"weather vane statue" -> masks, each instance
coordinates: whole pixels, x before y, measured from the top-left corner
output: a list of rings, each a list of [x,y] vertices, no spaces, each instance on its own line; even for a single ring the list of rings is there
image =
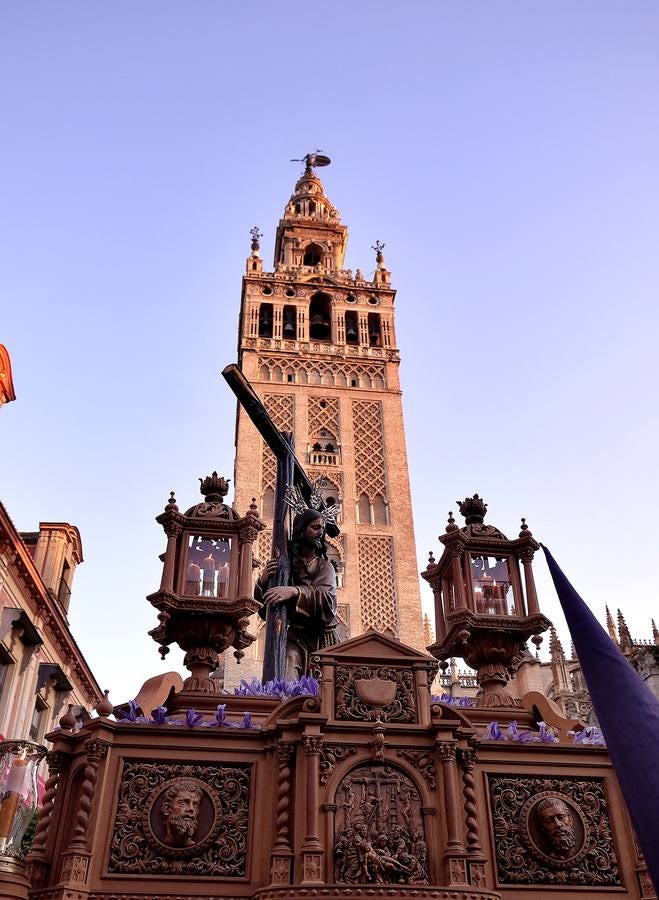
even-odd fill
[[[303,162],[305,165],[305,174],[313,174],[313,168],[326,166],[331,163],[331,159],[318,149],[310,153],[307,153],[304,157],[297,159],[290,159],[294,162]]]

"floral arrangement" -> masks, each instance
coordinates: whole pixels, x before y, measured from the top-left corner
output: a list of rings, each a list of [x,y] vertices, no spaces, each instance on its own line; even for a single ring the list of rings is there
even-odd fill
[[[606,746],[606,742],[603,734],[599,728],[595,726],[587,726],[580,731],[570,731],[568,732],[572,737],[573,744],[584,744],[598,746]]]
[[[299,696],[319,697],[319,685],[317,680],[311,676],[302,676],[299,681],[281,678],[272,680],[262,683],[254,676],[249,683],[244,679],[241,679],[240,686],[234,689],[234,695],[247,696],[277,697],[282,700],[287,700]]]
[[[431,699],[433,703],[441,703],[463,708],[473,708],[476,704],[476,699],[464,696],[453,696],[447,693],[443,693],[441,696],[434,695]]]
[[[512,721],[505,734],[501,729],[497,722],[493,721],[487,726],[485,730],[480,736],[480,740],[491,741],[505,741],[509,740],[520,743],[554,743],[560,740],[543,720],[538,723],[539,732],[527,731],[520,731],[516,721]]]
[[[242,721],[229,721],[226,717],[226,704],[219,704],[216,709],[215,721],[205,721],[203,714],[196,712],[194,708],[188,708],[183,716],[169,716],[165,707],[160,706],[155,709],[150,717],[138,714],[139,707],[135,699],[128,702],[128,711],[117,710],[118,718],[124,723],[197,727],[223,727],[243,729],[259,729],[260,725],[252,722],[252,712],[244,711]]]

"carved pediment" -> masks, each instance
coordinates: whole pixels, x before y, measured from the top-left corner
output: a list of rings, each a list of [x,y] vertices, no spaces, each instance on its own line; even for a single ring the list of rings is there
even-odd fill
[[[410,665],[416,662],[425,664],[430,668],[435,669],[437,665],[436,661],[428,654],[419,651],[402,643],[390,632],[381,633],[370,627],[366,632],[323,651],[317,655],[317,664],[321,666],[333,660],[341,663],[373,661],[391,664]]]

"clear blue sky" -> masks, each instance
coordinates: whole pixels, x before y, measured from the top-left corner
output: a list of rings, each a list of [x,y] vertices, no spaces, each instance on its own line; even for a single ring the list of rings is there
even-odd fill
[[[513,536],[523,514],[597,612],[622,605],[634,637],[647,636],[657,612],[655,511],[657,506],[657,300],[659,281],[659,6],[654,2],[500,2],[318,3],[156,2],[6,2],[0,8],[0,79],[2,102],[0,253],[0,337],[13,358],[17,401],[1,410],[0,495],[19,529],[33,530],[40,520],[69,520],[81,529],[85,559],[75,579],[71,623],[90,664],[117,703],[135,694],[145,677],[165,669],[147,632],[157,622],[145,598],[159,583],[164,536],[153,520],[174,488],[182,507],[197,501],[197,477],[213,470],[232,475],[234,403],[218,372],[234,359],[241,277],[254,223],[264,231],[263,257],[271,265],[274,230],[300,168],[287,161],[318,146],[334,159],[322,179],[350,230],[347,265],[373,271],[373,241],[382,239],[397,296],[397,326],[420,568],[457,499],[478,490],[490,503],[489,519]],[[542,560],[537,561],[542,606],[569,642]]]

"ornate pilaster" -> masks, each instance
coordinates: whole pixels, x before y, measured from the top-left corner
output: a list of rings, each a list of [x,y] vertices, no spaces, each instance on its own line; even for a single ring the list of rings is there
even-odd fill
[[[456,753],[462,772],[463,791],[465,815],[467,851],[469,855],[482,855],[482,850],[479,841],[479,832],[477,814],[474,771],[477,756],[475,748],[459,748]]]
[[[84,886],[87,881],[91,856],[89,843],[90,823],[92,815],[99,764],[106,755],[109,745],[106,741],[90,740],[85,745],[87,760],[80,789],[74,823],[73,835],[67,851],[63,856],[61,883]]]
[[[305,734],[302,739],[306,757],[306,834],[302,849],[303,869],[302,884],[324,884],[322,874],[323,855],[319,833],[319,821],[318,788],[320,769],[320,756],[323,744],[321,735],[315,734]]]
[[[436,746],[437,755],[442,764],[445,807],[445,817],[447,825],[447,847],[444,855],[446,874],[449,885],[467,884],[467,878],[465,852],[462,842],[462,832],[459,811],[458,788],[458,774],[456,762],[456,743],[452,741],[437,741]]]
[[[164,524],[164,529],[167,536],[167,543],[161,581],[161,590],[173,592],[173,583],[177,538],[181,531],[181,525],[171,521]],[[173,496],[172,492],[170,503]]]
[[[295,749],[295,745],[291,743],[279,742],[276,747],[278,767],[276,811],[276,831],[275,842],[271,855],[270,881],[273,885],[290,884],[291,878],[291,863],[292,853],[289,829],[290,817],[292,761]]]
[[[49,772],[49,776],[45,783],[43,799],[40,817],[31,850],[26,859],[26,872],[33,889],[40,887],[45,884],[50,864],[50,858],[46,850],[47,838],[59,780],[61,773],[68,763],[69,755],[61,751],[50,751],[46,757]]]

